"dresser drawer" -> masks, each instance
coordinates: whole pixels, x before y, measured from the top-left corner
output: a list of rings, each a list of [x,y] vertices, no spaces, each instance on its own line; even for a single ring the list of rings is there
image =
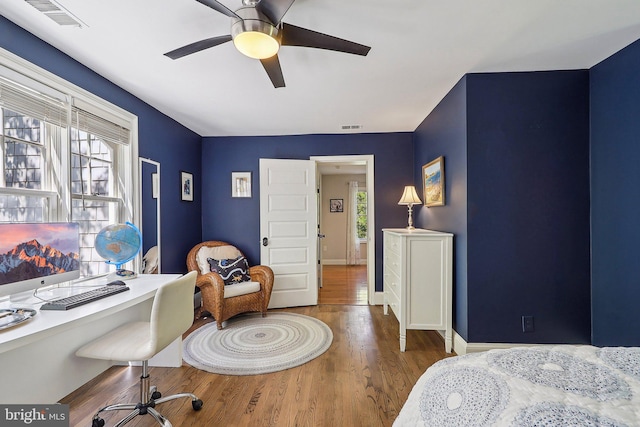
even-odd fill
[[[400,280],[399,276],[392,271],[385,269],[384,274],[384,279],[383,283],[385,292],[389,291],[394,293],[398,299],[401,295],[401,291]]]
[[[391,251],[397,253],[395,254],[400,254],[401,250],[401,238],[399,235],[388,233],[384,233],[384,248],[386,252]]]
[[[384,271],[391,271],[400,277],[401,269],[401,256],[393,252],[387,251],[385,247],[384,256]]]
[[[390,290],[385,290],[385,296],[388,306],[391,308],[395,315],[399,322],[402,318],[402,316],[400,303],[398,297]]]

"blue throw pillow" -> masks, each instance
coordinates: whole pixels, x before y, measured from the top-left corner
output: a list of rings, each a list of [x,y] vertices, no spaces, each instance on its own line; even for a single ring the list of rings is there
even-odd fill
[[[249,281],[251,280],[248,263],[244,256],[241,256],[235,259],[224,259],[218,260],[211,258],[206,258],[210,266],[210,270],[219,274],[222,278],[226,286],[227,285],[231,285],[237,283]]]

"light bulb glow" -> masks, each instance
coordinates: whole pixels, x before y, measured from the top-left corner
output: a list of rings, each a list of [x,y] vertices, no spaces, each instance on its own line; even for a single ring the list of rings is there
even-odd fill
[[[264,59],[272,57],[277,54],[279,48],[279,44],[277,40],[271,36],[262,32],[254,31],[247,31],[236,35],[233,39],[234,44],[241,53],[251,58],[258,59]]]

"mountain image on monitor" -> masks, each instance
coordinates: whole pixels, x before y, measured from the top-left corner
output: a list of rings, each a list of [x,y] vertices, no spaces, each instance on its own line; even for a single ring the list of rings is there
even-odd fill
[[[0,254],[0,285],[71,271],[79,269],[79,254],[72,252],[64,253],[48,244],[44,245],[40,244],[37,240],[33,239],[19,244],[4,254]]]

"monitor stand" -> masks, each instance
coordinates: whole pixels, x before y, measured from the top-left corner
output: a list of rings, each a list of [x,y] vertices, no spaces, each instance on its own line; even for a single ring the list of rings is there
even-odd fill
[[[34,296],[34,290],[29,290],[9,295],[9,300],[10,306],[14,308],[28,308],[33,309],[38,305],[43,303],[42,300]]]
[[[39,288],[34,291],[33,289],[13,294],[9,296],[9,306],[13,308],[36,308],[48,301],[67,297],[78,294],[97,287],[104,286],[104,275],[87,277],[71,281],[63,282]]]
[[[74,287],[69,285],[70,282],[64,282],[64,283],[53,285],[35,290],[29,290],[13,294],[9,298],[10,306],[15,308],[19,307],[26,308],[34,308],[50,300],[66,297],[79,292]]]

